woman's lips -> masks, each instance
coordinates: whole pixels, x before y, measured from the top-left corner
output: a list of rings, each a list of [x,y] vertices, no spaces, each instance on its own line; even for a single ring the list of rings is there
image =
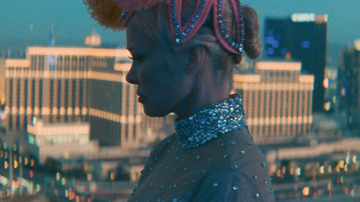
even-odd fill
[[[143,103],[145,102],[146,98],[145,96],[140,96],[139,94],[138,101],[138,102]]]

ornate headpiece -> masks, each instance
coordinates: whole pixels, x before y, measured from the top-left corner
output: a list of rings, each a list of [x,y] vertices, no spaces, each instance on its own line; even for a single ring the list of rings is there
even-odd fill
[[[196,8],[190,19],[182,27],[181,16],[182,0],[84,0],[89,6],[92,17],[98,21],[100,25],[118,30],[125,29],[127,22],[136,11],[149,8],[158,3],[163,2],[169,5],[169,17],[171,33],[175,41],[179,45],[191,39],[205,22],[208,15],[212,7],[213,15],[213,25],[215,34],[221,45],[227,50],[235,54],[241,54],[244,50],[245,29],[243,12],[241,4],[239,0],[229,0],[235,17],[237,33],[235,39],[232,39],[226,31],[224,21],[224,7],[223,0],[197,0]]]

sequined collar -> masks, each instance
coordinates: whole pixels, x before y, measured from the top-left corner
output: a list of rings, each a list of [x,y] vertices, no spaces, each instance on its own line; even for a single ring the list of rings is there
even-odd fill
[[[242,106],[242,99],[239,94],[234,97],[224,101],[224,102],[214,104],[207,108],[202,110],[195,114],[185,119],[179,120],[175,122],[175,130],[177,131],[180,144],[181,144],[182,148],[187,149],[198,147],[213,139],[218,137],[218,135],[233,131],[234,130],[241,129],[246,127],[246,123]]]

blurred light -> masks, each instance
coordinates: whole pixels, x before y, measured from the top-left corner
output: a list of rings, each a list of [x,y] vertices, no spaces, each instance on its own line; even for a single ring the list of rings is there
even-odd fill
[[[360,39],[358,39],[354,41],[354,46],[356,50],[360,51]]]
[[[281,175],[281,171],[279,170],[278,169],[276,175],[277,173],[277,177],[280,177]]]
[[[87,174],[87,179],[88,181],[92,181],[92,174],[88,173],[90,174]]]
[[[275,174],[276,170],[276,165],[272,164],[270,168],[270,172],[272,176],[274,172]]]
[[[358,162],[357,155],[354,155],[352,159],[353,163],[357,163]]]
[[[33,178],[34,176],[34,171],[32,170],[30,170],[30,178]]]
[[[309,194],[309,187],[304,187],[302,191],[302,193],[304,196],[308,196]]]
[[[344,168],[344,161],[342,159],[339,163],[339,167],[342,168]]]
[[[61,181],[61,184],[64,185],[66,184],[66,179],[63,177]]]
[[[341,176],[340,179],[340,183],[342,183],[343,185],[344,181],[344,176]]]
[[[68,198],[69,196],[69,191],[67,190],[65,190],[65,197]]]
[[[14,160],[14,168],[16,169],[18,166],[18,161]]]
[[[301,168],[299,166],[296,170],[296,173],[299,177],[301,174]]]
[[[326,173],[325,172],[325,166],[321,166],[319,169],[319,172],[322,174]]]
[[[331,107],[331,102],[326,102],[324,105],[324,109],[327,111],[329,111]]]
[[[351,159],[350,155],[348,155],[345,160],[348,165],[349,163],[351,160]]]
[[[344,171],[347,172],[348,172],[349,169],[348,168],[349,164],[346,164],[344,167]]]
[[[6,160],[4,163],[4,169],[7,169],[8,167],[8,162]]]
[[[24,164],[27,165],[28,163],[28,158],[26,156]]]
[[[333,98],[333,103],[336,103],[337,99],[337,97],[335,95]]]
[[[315,21],[317,23],[324,23],[328,22],[328,15],[326,14],[324,15],[317,15]]]
[[[293,175],[294,173],[294,169],[292,168],[290,168],[290,175]]]
[[[293,22],[314,22],[316,18],[315,19],[315,14],[311,13],[296,13],[294,14],[293,14],[291,18]]]
[[[111,180],[114,180],[115,178],[115,173],[113,172],[111,172],[110,176]]]
[[[330,164],[328,167],[328,172],[331,173],[332,171],[332,166]]]
[[[284,165],[282,168],[282,174],[285,174],[286,172],[286,167]]]
[[[36,187],[36,191],[39,192],[40,192],[41,189],[40,184],[37,184]]]
[[[59,181],[61,177],[60,173],[58,171],[56,174],[56,180]]]
[[[327,187],[328,191],[331,191],[332,187],[332,186],[331,182],[328,182]]]
[[[329,80],[330,79],[326,78],[323,80],[323,84],[324,88],[328,88],[329,86]]]
[[[301,42],[301,46],[302,48],[309,49],[310,47],[310,41],[308,40],[303,41]]]
[[[35,164],[35,162],[32,158],[31,160],[31,166],[33,167]]]
[[[338,164],[336,167],[336,171],[339,172],[340,172],[340,166]]]

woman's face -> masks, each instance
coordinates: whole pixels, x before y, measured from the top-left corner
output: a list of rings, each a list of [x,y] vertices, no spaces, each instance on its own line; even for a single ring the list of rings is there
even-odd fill
[[[133,61],[132,66],[126,77],[128,82],[137,85],[137,95],[139,96],[138,101],[143,104],[145,113],[149,116],[154,117],[161,117],[173,112],[177,113],[186,109],[186,99],[191,91],[192,77],[187,75],[185,69],[187,64],[172,66],[168,63],[168,58],[175,64],[183,64],[175,61],[178,58],[169,45],[160,45],[154,41],[137,26],[130,21],[127,28],[127,47],[131,54]]]

